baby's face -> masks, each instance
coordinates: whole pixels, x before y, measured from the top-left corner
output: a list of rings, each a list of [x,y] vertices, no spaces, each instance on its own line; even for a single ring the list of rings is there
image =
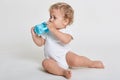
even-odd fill
[[[51,9],[49,21],[53,24],[56,29],[60,29],[65,28],[68,23],[66,19],[64,19],[64,14],[58,9],[53,9],[52,11]]]

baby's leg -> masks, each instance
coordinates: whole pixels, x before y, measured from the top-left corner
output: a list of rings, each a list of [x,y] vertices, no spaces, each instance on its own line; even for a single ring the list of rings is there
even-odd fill
[[[72,52],[68,52],[66,58],[67,62],[70,67],[83,67],[96,68],[104,68],[104,66],[102,62],[100,61],[95,61],[91,60],[86,57],[82,56],[80,56]]]
[[[45,70],[50,73],[57,75],[63,76],[67,78],[68,80],[71,76],[71,71],[61,68],[57,63],[55,63],[57,62],[51,59],[47,59],[43,60],[42,64]]]

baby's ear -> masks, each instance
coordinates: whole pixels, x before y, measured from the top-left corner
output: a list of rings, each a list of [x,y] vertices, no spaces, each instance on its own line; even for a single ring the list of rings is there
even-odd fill
[[[69,24],[69,19],[64,19],[64,24],[67,25]]]

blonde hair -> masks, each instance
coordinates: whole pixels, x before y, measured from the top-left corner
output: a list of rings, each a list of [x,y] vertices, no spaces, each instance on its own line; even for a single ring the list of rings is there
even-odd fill
[[[68,25],[71,25],[73,22],[74,15],[74,11],[71,6],[66,3],[62,2],[57,2],[59,3],[56,3],[52,5],[51,6],[49,10],[50,12],[54,9],[57,9],[63,12],[64,16],[64,18],[69,20]]]

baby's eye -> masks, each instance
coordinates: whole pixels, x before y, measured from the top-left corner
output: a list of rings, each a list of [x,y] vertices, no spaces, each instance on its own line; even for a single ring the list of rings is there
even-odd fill
[[[50,19],[52,19],[56,20],[56,17],[54,16],[50,16]]]
[[[55,18],[57,17],[53,16],[54,19],[57,19]]]

